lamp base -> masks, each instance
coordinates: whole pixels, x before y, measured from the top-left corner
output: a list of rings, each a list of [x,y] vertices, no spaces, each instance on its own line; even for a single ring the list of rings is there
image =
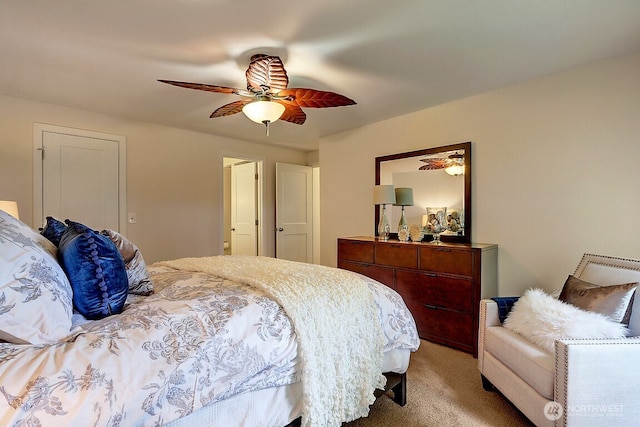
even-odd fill
[[[386,215],[386,210],[383,204],[383,209],[378,226],[378,239],[382,241],[387,241],[389,240],[390,232],[390,228]]]

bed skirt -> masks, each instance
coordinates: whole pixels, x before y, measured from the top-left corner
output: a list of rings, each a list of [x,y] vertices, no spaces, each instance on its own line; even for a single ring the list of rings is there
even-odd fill
[[[190,427],[194,426],[205,427],[224,426],[245,427],[263,427],[286,426],[301,416],[302,406],[301,400],[302,390],[301,382],[297,382],[289,385],[270,388],[242,394],[204,407],[186,416],[166,424],[166,427]],[[411,351],[404,349],[396,349],[385,353],[382,371],[387,372],[405,373],[408,367]]]

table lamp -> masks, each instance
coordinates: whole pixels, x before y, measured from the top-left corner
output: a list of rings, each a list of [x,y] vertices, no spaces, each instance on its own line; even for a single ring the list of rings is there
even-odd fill
[[[378,226],[378,236],[380,240],[386,241],[389,239],[390,231],[390,227],[387,220],[386,213],[386,204],[394,204],[396,201],[396,195],[393,185],[376,185],[374,188],[374,205],[382,205],[382,214],[381,214]]]

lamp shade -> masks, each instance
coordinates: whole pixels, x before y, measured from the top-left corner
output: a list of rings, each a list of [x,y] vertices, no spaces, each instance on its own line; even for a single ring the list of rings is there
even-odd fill
[[[285,106],[277,102],[269,101],[255,101],[245,105],[242,109],[243,113],[251,120],[257,123],[272,123],[276,121],[281,117],[285,110]]]
[[[394,204],[396,201],[396,197],[393,185],[376,185],[374,188],[374,205]]]
[[[19,220],[18,206],[16,201],[0,201],[0,210],[4,211],[10,215]]]
[[[413,206],[413,195],[412,188],[395,188],[395,195],[396,201],[394,204],[397,206]]]

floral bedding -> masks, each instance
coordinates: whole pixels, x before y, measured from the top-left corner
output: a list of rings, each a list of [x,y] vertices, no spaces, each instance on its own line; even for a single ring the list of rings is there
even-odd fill
[[[279,305],[256,288],[207,273],[183,271],[168,267],[152,266],[148,268],[155,292],[149,296],[129,294],[123,312],[95,321],[75,320],[76,327],[68,338],[52,344],[26,344],[0,343],[0,426],[70,425],[113,426],[158,426],[186,415],[206,405],[238,394],[268,387],[284,385],[299,381],[301,369],[297,356],[296,336],[288,317]],[[413,320],[398,293],[370,279],[368,284],[378,308],[385,338],[384,351],[398,348],[417,349],[419,342]]]

